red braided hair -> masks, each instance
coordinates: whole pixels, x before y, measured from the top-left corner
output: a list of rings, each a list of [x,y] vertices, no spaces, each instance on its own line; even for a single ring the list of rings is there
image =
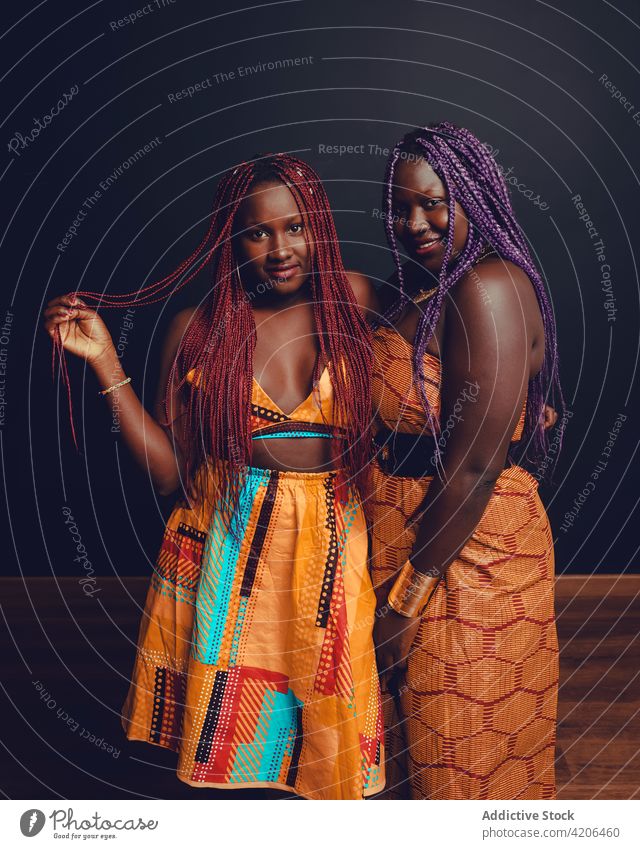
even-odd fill
[[[165,424],[169,424],[167,411],[170,389],[178,370],[178,389],[185,384],[187,371],[196,369],[199,392],[190,391],[186,418],[186,479],[203,500],[206,491],[197,485],[199,469],[213,465],[214,501],[229,518],[237,506],[240,489],[252,455],[251,426],[251,397],[256,330],[252,310],[241,281],[233,251],[234,222],[240,205],[253,185],[279,179],[289,188],[305,221],[308,245],[313,244],[311,283],[314,317],[322,357],[332,382],[334,394],[334,425],[343,429],[342,463],[366,506],[371,441],[369,437],[371,400],[369,382],[372,366],[370,330],[358,306],[344,268],[328,198],[318,175],[306,162],[287,154],[271,154],[237,165],[219,180],[209,230],[197,249],[168,276],[133,293],[111,294],[80,291],[76,294],[84,299],[93,299],[106,308],[138,307],[162,301],[189,283],[204,266],[211,262],[213,283],[209,293],[189,323],[172,364],[164,400]],[[52,368],[57,349],[63,381],[67,385],[72,432],[77,449],[68,376],[59,326],[53,339]],[[313,378],[317,386],[321,360],[317,358]]]

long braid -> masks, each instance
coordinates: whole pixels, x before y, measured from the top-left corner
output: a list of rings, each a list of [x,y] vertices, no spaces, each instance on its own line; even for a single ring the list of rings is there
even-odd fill
[[[444,260],[439,275],[437,293],[428,302],[418,322],[414,341],[413,366],[423,406],[433,430],[434,418],[426,395],[424,369],[424,355],[441,313],[446,294],[459,279],[473,267],[486,247],[490,246],[499,256],[514,263],[526,273],[534,288],[542,316],[545,341],[545,354],[541,370],[529,383],[523,435],[528,460],[535,463],[548,454],[549,441],[541,419],[544,404],[549,403],[564,412],[565,404],[559,380],[557,340],[554,315],[543,280],[531,257],[525,235],[515,217],[504,178],[494,159],[474,134],[447,121],[411,131],[395,146],[389,158],[383,194],[387,237],[396,263],[398,279],[398,296],[378,323],[391,325],[401,312],[408,299],[393,223],[393,205],[392,198],[395,170],[398,160],[409,152],[422,155],[444,183],[449,200],[449,223]],[[456,200],[464,210],[469,222],[467,241],[459,256],[451,260]],[[435,441],[438,472],[443,468],[439,442]]]
[[[404,285],[404,277],[400,255],[393,227],[393,219],[391,213],[393,206],[393,187],[395,183],[395,168],[400,155],[400,149],[397,144],[389,158],[386,169],[383,198],[383,207],[387,212],[385,219],[385,228],[388,241],[390,245],[397,271],[399,295],[391,305],[389,310],[384,316],[390,323],[399,315],[406,304],[408,297]]]
[[[165,424],[169,424],[170,387],[182,388],[191,369],[196,374],[197,391],[189,391],[182,431],[186,448],[186,480],[199,499],[206,502],[210,496],[227,519],[235,514],[252,453],[251,426],[251,399],[256,328],[249,298],[243,287],[232,246],[235,220],[240,205],[255,184],[264,181],[264,174],[289,186],[309,230],[308,245],[313,251],[311,286],[314,315],[321,353],[331,377],[334,393],[335,425],[344,429],[344,466],[365,505],[371,444],[369,436],[371,403],[369,381],[372,365],[371,332],[358,306],[344,268],[328,198],[317,174],[304,161],[287,154],[271,154],[240,164],[220,179],[208,232],[196,250],[168,276],[135,292],[117,295],[82,291],[76,294],[105,308],[137,307],[163,300],[187,284],[206,265],[211,263],[212,287],[202,305],[197,309],[184,334],[171,367],[164,402]],[[52,357],[58,352],[63,381],[67,384],[72,431],[76,446],[70,389],[62,341],[57,327]],[[319,382],[319,361],[314,368],[314,388]],[[346,498],[346,491],[340,486],[338,496]]]
[[[344,465],[348,469],[350,478],[362,495],[367,492],[370,451],[370,441],[367,437],[371,405],[368,378],[373,364],[369,327],[358,307],[342,261],[337,235],[326,192],[317,174],[306,163],[285,157],[283,162],[278,160],[277,166],[295,198],[302,213],[306,210],[313,243],[312,286],[314,315],[322,357],[327,366],[335,391],[334,417],[337,425],[345,429],[344,452]],[[316,386],[321,364],[317,361],[314,379]],[[341,448],[338,440],[332,440],[334,449]]]

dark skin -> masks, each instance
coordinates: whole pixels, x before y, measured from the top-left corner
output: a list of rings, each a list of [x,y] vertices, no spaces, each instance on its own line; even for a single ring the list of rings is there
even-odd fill
[[[540,371],[545,351],[542,319],[533,287],[523,270],[493,254],[479,261],[448,293],[434,334],[426,349],[442,361],[441,421],[447,421],[469,383],[479,386],[475,403],[467,403],[448,437],[444,459],[444,481],[435,476],[414,519],[415,543],[409,556],[416,570],[425,574],[444,576],[480,521],[505,463],[509,444],[525,400],[528,381]],[[403,267],[408,292],[433,288],[442,265],[449,222],[449,201],[445,186],[425,160],[401,162],[396,171],[393,198],[396,236],[410,258]],[[381,609],[375,628],[379,670],[390,677],[403,672],[421,620],[406,618],[391,610]],[[412,344],[422,309],[410,302],[394,324],[399,334]],[[454,257],[465,245],[469,224],[463,209],[456,202],[453,241]],[[393,277],[382,294],[383,307],[395,299]],[[553,426],[558,415],[549,407],[545,411],[545,426]],[[376,590],[382,606],[392,582]]]
[[[256,329],[256,345],[253,356],[255,380],[284,413],[290,414],[311,394],[314,363],[321,353],[312,312],[310,276],[314,247],[310,242],[310,233],[290,191],[281,183],[256,185],[242,204],[238,213],[234,249],[246,292],[255,292],[261,283],[267,289],[252,300]],[[284,470],[325,471],[332,466],[328,439],[308,437],[303,440],[283,439],[254,442],[253,463],[258,467]],[[357,272],[347,272],[348,277],[359,305],[366,310],[374,297],[373,283]],[[320,362],[321,371],[326,363]]]
[[[257,339],[254,354],[254,376],[271,398],[286,414],[295,409],[310,394],[314,361],[319,348],[313,320],[309,283],[313,246],[305,240],[306,225],[288,188],[280,182],[257,185],[241,206],[235,225],[234,249],[245,291],[257,292],[251,303],[256,323]],[[138,465],[148,472],[157,493],[166,496],[175,492],[185,479],[186,434],[180,424],[185,418],[185,387],[178,388],[179,374],[170,388],[167,411],[172,425],[165,427],[159,423],[164,420],[163,402],[171,367],[181,340],[196,310],[193,306],[178,313],[170,324],[161,354],[160,372],[153,415],[147,412],[130,383],[103,397],[111,409],[117,403],[121,434]],[[59,325],[65,350],[85,360],[93,370],[101,388],[112,386],[126,377],[109,331],[99,315],[71,293],[50,300],[44,312],[44,328],[51,337]],[[322,471],[330,467],[327,440],[316,438],[276,439],[254,443],[253,465],[264,468],[305,471]],[[375,303],[375,291],[370,279],[356,272],[347,272],[357,302],[365,314]],[[257,293],[258,284],[263,284],[265,291]]]

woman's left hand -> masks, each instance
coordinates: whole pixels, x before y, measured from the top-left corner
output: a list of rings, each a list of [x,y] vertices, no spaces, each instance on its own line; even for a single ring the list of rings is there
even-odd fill
[[[377,612],[377,620],[374,627],[374,638],[379,675],[389,678],[406,670],[408,656],[420,625],[420,616],[409,618],[397,613],[387,605]]]
[[[558,417],[557,411],[552,407],[546,404],[544,408],[544,413],[542,418],[544,425],[545,430],[552,428],[556,424]]]

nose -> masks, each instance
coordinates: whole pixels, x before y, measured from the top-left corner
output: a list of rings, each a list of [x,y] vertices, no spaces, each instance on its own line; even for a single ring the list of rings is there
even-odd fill
[[[430,229],[431,225],[425,212],[421,207],[419,207],[411,211],[406,223],[407,228],[413,233],[420,233]]]
[[[282,261],[290,258],[293,253],[292,249],[284,234],[274,234],[269,247],[268,258],[271,260]]]

